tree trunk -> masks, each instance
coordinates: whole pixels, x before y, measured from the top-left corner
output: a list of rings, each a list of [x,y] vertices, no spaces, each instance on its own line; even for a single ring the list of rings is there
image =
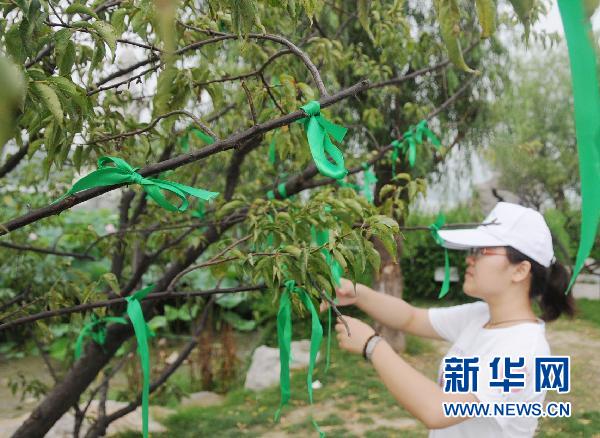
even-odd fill
[[[89,343],[86,353],[68,372],[62,381],[58,383],[15,433],[12,438],[26,438],[43,437],[52,427],[55,423],[68,409],[79,401],[80,394],[84,391],[95,378],[101,369],[108,363],[122,343],[133,334],[131,326],[127,325],[114,324],[109,329],[104,349],[94,343]]]
[[[394,261],[378,239],[374,239],[374,244],[381,257],[381,268],[374,281],[374,289],[378,291],[395,297],[402,298],[403,288],[403,277],[400,265]],[[396,352],[402,352],[405,348],[405,337],[403,332],[376,323],[375,328],[386,340]],[[398,249],[397,254],[397,258],[399,261],[402,251],[402,241],[400,237],[396,239]]]

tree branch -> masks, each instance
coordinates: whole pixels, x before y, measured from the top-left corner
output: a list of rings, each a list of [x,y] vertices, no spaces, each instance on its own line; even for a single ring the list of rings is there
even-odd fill
[[[241,142],[252,137],[268,132],[276,128],[287,125],[306,116],[303,111],[298,110],[287,115],[262,123],[257,124],[242,132],[234,134],[225,140],[220,140],[197,151],[181,155],[162,162],[147,166],[137,172],[143,176],[150,176],[194,162],[223,151],[233,148]],[[123,184],[115,185],[90,189],[80,192],[60,201],[33,211],[0,225],[0,236],[49,216],[55,215],[76,205],[122,186]],[[333,95],[324,98],[321,102],[321,107],[323,108],[354,95],[364,90],[369,84],[368,80],[363,80],[358,83]]]

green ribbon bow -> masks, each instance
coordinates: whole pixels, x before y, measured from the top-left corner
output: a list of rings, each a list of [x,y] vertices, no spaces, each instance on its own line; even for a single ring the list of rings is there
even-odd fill
[[[81,356],[84,337],[90,336],[94,342],[102,346],[106,343],[106,324],[111,323],[128,324],[128,322],[125,318],[119,317],[113,317],[109,316],[100,318],[93,314],[92,314],[90,322],[84,325],[76,341],[75,348],[75,358],[77,361]]]
[[[348,172],[344,165],[344,158],[342,153],[332,142],[330,136],[334,138],[337,142],[342,142],[347,131],[347,128],[333,123],[324,118],[320,113],[320,103],[317,101],[312,101],[300,108],[308,116],[299,120],[299,122],[303,123],[312,156],[320,173],[328,177],[338,180],[344,178]],[[334,163],[327,158],[326,154],[330,156]]]
[[[450,280],[450,270],[448,252],[447,248],[444,247],[445,267],[444,279],[440,290],[438,298],[443,298],[447,294],[449,290]],[[441,212],[436,219],[434,223],[429,226],[433,238],[438,245],[443,246],[444,241],[441,237],[438,232],[445,222],[445,217]]]
[[[392,167],[393,175],[396,176],[396,164],[400,153],[405,154],[408,150],[408,156],[410,167],[414,167],[416,160],[416,146],[423,143],[423,137],[427,138],[438,150],[441,145],[439,138],[428,128],[427,120],[423,119],[414,126],[411,125],[407,131],[403,134],[402,141],[396,140],[392,141],[391,145],[393,146],[392,161]]]
[[[370,203],[374,203],[374,192],[375,186],[378,180],[370,165],[367,163],[361,163],[364,170],[364,181],[362,189],[362,192],[365,197]]]
[[[127,304],[127,314],[133,326],[138,346],[138,353],[140,357],[143,379],[142,402],[143,434],[144,438],[148,438],[148,411],[150,378],[150,358],[148,341],[148,337],[153,336],[152,332],[145,321],[140,302],[154,289],[154,285],[152,285],[137,291],[126,298]]]
[[[99,158],[98,163],[98,170],[94,171],[88,175],[78,180],[67,193],[55,201],[55,203],[75,193],[95,187],[105,186],[109,186],[117,184],[140,184],[151,198],[162,207],[170,211],[177,211],[182,212],[186,210],[189,204],[187,199],[187,195],[193,196],[207,201],[216,197],[219,193],[196,188],[177,183],[155,178],[146,178],[136,172],[139,168],[133,168],[124,160],[120,158],[104,156]],[[181,205],[177,207],[170,203],[160,191],[165,190],[174,194],[181,199]]]
[[[180,145],[183,151],[188,152],[189,150],[189,134],[192,133],[199,139],[205,143],[210,145],[214,143],[215,139],[209,135],[198,129],[190,126],[185,131],[183,135],[180,140]]]
[[[584,7],[581,0],[559,0],[558,4],[563,24],[569,52],[574,100],[575,121],[581,183],[582,215],[580,238],[580,243],[573,272],[566,293],[570,291],[575,281],[592,249],[600,220],[600,94],[596,68],[596,59],[594,47],[592,40],[593,35],[590,20],[585,16]]]
[[[291,294],[296,293],[305,307],[311,314],[311,329],[310,356],[307,377],[307,386],[310,405],[313,401],[312,376],[317,356],[323,336],[323,330],[316,310],[309,295],[305,289],[296,286],[294,280],[288,280],[284,283],[285,287],[280,299],[280,305],[277,316],[277,325],[278,339],[280,354],[280,382],[281,398],[280,405],[276,412],[274,417],[275,421],[279,420],[282,408],[288,403],[291,395],[290,384],[290,362],[292,330],[291,313]],[[313,424],[321,436],[324,436],[316,423],[313,419]]]

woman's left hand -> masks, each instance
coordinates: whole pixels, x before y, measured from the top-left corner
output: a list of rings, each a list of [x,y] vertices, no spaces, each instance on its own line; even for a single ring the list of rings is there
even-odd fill
[[[341,348],[350,352],[355,353],[362,354],[365,344],[370,336],[374,334],[375,330],[367,324],[355,318],[344,316],[344,319],[347,323],[350,331],[350,335],[349,337],[345,325],[340,321],[339,317],[335,327],[338,342]]]

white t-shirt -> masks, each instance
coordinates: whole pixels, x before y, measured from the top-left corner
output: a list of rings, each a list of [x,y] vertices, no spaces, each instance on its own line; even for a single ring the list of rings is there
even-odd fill
[[[479,357],[478,386],[477,391],[471,391],[481,403],[522,402],[535,402],[544,403],[545,391],[536,394],[534,383],[534,357],[539,356],[550,356],[550,349],[545,336],[545,326],[543,321],[519,323],[509,327],[488,329],[482,328],[489,321],[489,307],[484,301],[450,307],[429,309],[429,318],[433,327],[441,337],[453,344],[445,357]],[[538,422],[536,417],[475,417],[449,427],[430,431],[429,438],[470,437],[533,437]],[[491,380],[497,381],[503,377],[501,373],[493,380],[491,361],[496,357],[501,357],[500,364],[504,365],[504,357],[510,357],[513,361],[523,356],[525,365],[522,369],[512,368],[513,372],[525,371],[525,388],[511,388],[511,392],[502,392],[502,388],[488,386]],[[442,380],[444,360],[441,361],[438,377],[438,384],[444,389]]]

